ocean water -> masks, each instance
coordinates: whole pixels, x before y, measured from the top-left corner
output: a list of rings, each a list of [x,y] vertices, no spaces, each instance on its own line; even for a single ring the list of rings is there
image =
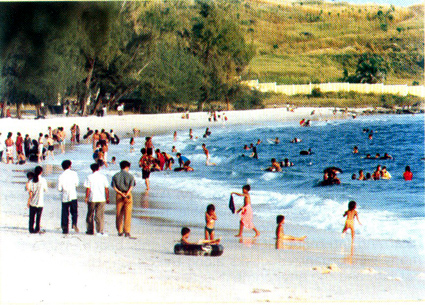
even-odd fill
[[[406,242],[423,246],[425,217],[424,166],[424,115],[385,115],[381,116],[367,116],[350,119],[325,122],[312,122],[312,127],[300,127],[298,122],[272,122],[246,126],[234,125],[210,124],[211,136],[207,138],[201,137],[205,129],[194,129],[195,140],[189,140],[188,131],[178,131],[177,141],[173,140],[173,129],[169,134],[153,136],[154,147],[170,153],[173,145],[185,156],[190,159],[194,172],[177,172],[171,171],[155,172],[151,174],[151,192],[143,194],[145,187],[137,164],[145,138],[136,138],[136,152],[129,153],[129,139],[123,139],[119,145],[110,147],[108,158],[116,156],[118,161],[126,159],[132,163],[131,172],[135,174],[138,183],[136,190],[143,193],[135,202],[134,216],[150,216],[159,217],[183,225],[203,225],[205,208],[210,202],[215,205],[218,216],[217,229],[238,229],[238,216],[232,215],[228,207],[229,196],[232,191],[240,192],[244,184],[251,184],[251,195],[255,224],[259,230],[274,228],[276,215],[285,214],[288,223],[336,233],[341,231],[345,221],[342,216],[350,200],[355,200],[362,226],[356,225],[356,235],[362,239]],[[81,181],[90,173],[88,165],[92,162],[90,145],[78,145],[73,152],[73,168],[79,172]],[[351,180],[351,175],[361,170],[372,173],[378,164],[386,166],[393,178],[389,180],[369,181]],[[329,166],[336,166],[342,169],[343,173],[338,174],[342,184],[331,186],[319,186],[324,169]],[[283,172],[267,172],[262,169],[269,167],[271,157],[281,161],[286,158],[295,163],[293,167],[283,168]],[[257,139],[263,141],[257,147],[259,159],[247,157],[250,153],[242,149],[245,144],[256,143]],[[201,144],[206,143],[215,166],[206,166]],[[371,155],[389,153],[393,160],[364,159],[367,153]],[[403,174],[406,164],[411,167],[414,177],[412,181],[403,181]],[[118,164],[102,170],[109,178],[118,170]],[[313,155],[303,156],[298,152],[312,148]],[[373,130],[373,140],[368,139],[368,134],[363,132],[365,128]],[[234,197],[237,208],[243,204],[241,197]],[[274,144],[269,140],[279,136],[280,144]],[[303,139],[300,143],[289,143],[295,137]],[[359,154],[352,154],[353,146],[359,146]],[[57,158],[55,162],[59,164],[69,154]]]

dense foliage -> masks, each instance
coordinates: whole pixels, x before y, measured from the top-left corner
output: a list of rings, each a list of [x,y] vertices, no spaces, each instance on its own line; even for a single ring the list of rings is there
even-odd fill
[[[253,53],[237,25],[223,13],[223,9],[210,2],[198,2],[194,5],[176,2],[166,4],[159,2],[73,2],[63,3],[43,2],[39,3],[0,3],[0,20],[2,25],[0,37],[1,67],[1,94],[3,101],[20,105],[19,103],[52,104],[72,97],[75,101],[75,110],[83,114],[94,112],[103,102],[113,106],[122,98],[131,99],[139,111],[148,112],[164,111],[176,104],[203,106],[212,101],[221,101],[233,102],[233,91],[243,90],[237,83],[237,77],[251,59]],[[183,12],[188,16],[179,16]]]

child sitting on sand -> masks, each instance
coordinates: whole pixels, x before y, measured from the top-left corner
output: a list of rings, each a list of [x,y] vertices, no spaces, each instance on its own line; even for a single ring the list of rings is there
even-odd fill
[[[215,211],[215,207],[213,204],[209,204],[207,207],[207,209],[205,215],[206,224],[205,229],[205,239],[208,240],[214,240],[215,220],[216,222],[217,218]]]
[[[342,232],[342,237],[344,237],[347,230],[350,229],[351,231],[352,239],[352,243],[354,240],[355,233],[354,226],[354,218],[356,217],[360,225],[361,225],[360,221],[359,220],[358,214],[356,210],[356,202],[354,201],[350,201],[348,205],[348,210],[344,213],[343,217],[347,216],[347,220],[346,220],[344,228]]]
[[[220,241],[220,239],[210,240],[199,240],[198,243],[193,243],[188,241],[188,240],[190,233],[190,229],[186,227],[183,227],[181,231],[181,233],[182,237],[180,241],[182,245],[189,245],[208,244],[218,244]]]
[[[283,226],[285,221],[285,217],[282,215],[278,215],[276,219],[277,224],[276,231],[276,239],[279,240],[285,240],[300,241],[304,241],[307,236],[297,237],[292,236],[284,234],[284,230]]]

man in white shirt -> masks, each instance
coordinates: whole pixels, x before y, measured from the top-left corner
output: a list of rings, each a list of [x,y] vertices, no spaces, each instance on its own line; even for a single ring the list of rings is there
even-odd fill
[[[96,230],[98,235],[104,235],[104,215],[105,207],[106,203],[109,203],[109,190],[108,188],[109,184],[107,179],[104,175],[99,172],[99,165],[95,163],[90,166],[93,173],[89,175],[84,183],[86,190],[85,202],[88,204],[87,219],[86,217],[87,225],[87,229],[86,234],[93,235],[94,233],[94,220],[96,223]]]
[[[61,224],[62,230],[64,234],[69,234],[69,213],[71,213],[72,227],[76,233],[80,232],[77,226],[78,211],[77,194],[76,188],[79,184],[79,180],[78,176],[76,172],[71,170],[71,166],[72,162],[69,160],[64,160],[62,163],[62,167],[64,171],[59,177],[58,182],[58,189],[62,194],[62,205]]]

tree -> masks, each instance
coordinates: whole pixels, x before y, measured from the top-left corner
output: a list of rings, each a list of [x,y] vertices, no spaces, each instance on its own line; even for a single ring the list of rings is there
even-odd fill
[[[17,107],[17,114],[20,118],[20,106],[22,102],[40,103],[41,99],[49,98],[54,82],[55,78],[51,77],[52,73],[47,67],[51,62],[46,50],[50,47],[49,40],[53,33],[63,30],[68,24],[69,18],[67,18],[70,10],[71,12],[76,5],[71,3],[0,3],[0,18],[2,26],[0,28],[0,52],[2,60],[1,73],[1,95],[6,102],[15,103]]]
[[[371,84],[385,81],[388,69],[388,66],[384,58],[379,55],[366,53],[360,56],[356,66],[356,70],[354,75],[348,75],[348,71],[344,68],[343,77],[343,81],[354,83],[369,83]]]
[[[225,18],[226,14],[225,11],[216,6],[214,3],[198,1],[199,11],[199,16],[195,21],[189,34],[190,40],[190,49],[193,54],[198,57],[205,66],[207,80],[203,87],[202,100],[199,101],[201,105],[205,102],[222,99],[228,101],[235,86],[238,81],[237,77],[253,56],[253,51],[246,43],[243,35],[239,27],[231,20]]]

